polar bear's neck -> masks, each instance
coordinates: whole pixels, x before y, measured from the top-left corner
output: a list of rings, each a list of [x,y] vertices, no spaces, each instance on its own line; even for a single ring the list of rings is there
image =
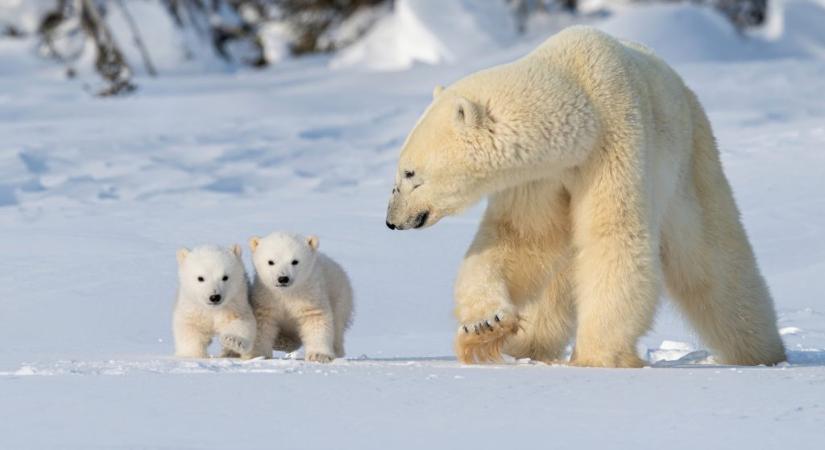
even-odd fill
[[[525,238],[544,236],[550,233],[559,236],[566,235],[570,224],[570,197],[562,182],[554,179],[529,182],[497,192],[489,197],[488,207],[485,213],[485,219],[498,224]]]
[[[599,121],[584,88],[551,61],[541,61],[536,68],[536,62],[524,59],[477,73],[455,83],[450,89],[476,103],[484,106],[489,116],[487,131],[490,139],[478,140],[492,143],[476,150],[484,156],[481,161],[488,161],[487,171],[491,174],[489,189],[497,191],[530,181],[559,177],[562,172],[584,162],[595,147],[600,135]]]

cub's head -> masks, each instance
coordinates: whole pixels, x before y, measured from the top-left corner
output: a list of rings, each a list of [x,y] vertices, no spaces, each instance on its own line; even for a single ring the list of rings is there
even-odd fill
[[[263,238],[257,237],[250,238],[249,242],[257,275],[261,282],[276,289],[289,289],[303,284],[310,276],[314,269],[318,254],[319,239],[313,235],[306,237],[287,233],[275,232]]]
[[[482,160],[479,150],[493,147],[492,135],[489,129],[492,120],[485,106],[437,86],[433,94],[434,100],[422,116],[404,144],[399,160],[395,183],[388,207],[386,222],[388,228],[402,230],[430,226],[445,216],[456,213],[478,201],[484,194],[481,187],[485,179],[486,164]]]
[[[229,248],[208,245],[197,247],[191,250],[183,248],[177,251],[177,256],[179,272],[179,288],[184,297],[204,306],[212,308],[222,307],[228,299],[236,298],[246,287],[247,280],[241,256],[241,247],[236,244]]]

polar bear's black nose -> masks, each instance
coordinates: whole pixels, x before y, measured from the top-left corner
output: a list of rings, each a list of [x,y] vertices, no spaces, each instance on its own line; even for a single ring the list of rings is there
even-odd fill
[[[386,221],[386,224],[389,229],[394,230],[396,229],[396,225],[393,224],[388,221]]]
[[[289,283],[290,279],[288,276],[279,276],[278,278],[278,282],[281,284],[285,284]]]
[[[214,294],[210,296],[209,299],[211,303],[216,304],[220,302],[222,297],[218,294]]]

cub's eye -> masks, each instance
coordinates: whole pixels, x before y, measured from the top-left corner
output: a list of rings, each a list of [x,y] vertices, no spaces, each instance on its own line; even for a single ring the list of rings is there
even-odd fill
[[[404,173],[404,177],[409,179],[415,176],[415,172],[413,171],[405,170]]]
[[[274,261],[273,260],[269,260],[268,263],[268,265],[272,266],[274,265]]]
[[[198,276],[200,277],[197,277],[197,280],[200,282],[204,282],[204,278],[202,276]]]
[[[226,275],[225,275],[222,277],[222,281],[227,281],[229,277]]]
[[[292,260],[291,264],[293,265],[293,266],[298,264],[300,262],[297,260]]]

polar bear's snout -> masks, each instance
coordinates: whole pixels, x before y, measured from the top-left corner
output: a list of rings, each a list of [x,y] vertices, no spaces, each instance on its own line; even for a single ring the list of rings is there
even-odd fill
[[[407,201],[399,193],[397,189],[393,189],[393,195],[389,201],[386,218],[386,224],[389,229],[394,230],[401,230],[422,228],[426,225],[431,214],[429,209],[422,209],[411,207]]]
[[[291,278],[288,276],[279,276],[277,279],[277,285],[280,287],[286,287],[290,285],[291,283]]]
[[[221,303],[222,297],[220,294],[213,294],[209,296],[209,302],[213,305],[217,305]]]
[[[428,219],[430,215],[430,211],[428,210],[421,211],[402,220],[392,219],[392,206],[387,215],[386,224],[389,229],[394,230],[416,229],[424,227],[427,223]]]

